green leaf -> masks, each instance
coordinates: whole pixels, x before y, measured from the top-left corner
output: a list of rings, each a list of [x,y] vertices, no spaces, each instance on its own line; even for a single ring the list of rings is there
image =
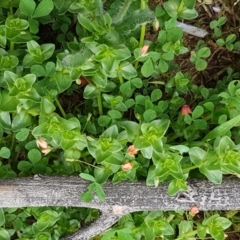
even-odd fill
[[[216,184],[221,184],[222,180],[222,171],[218,170],[208,170],[206,167],[202,166],[204,167],[200,167],[199,169],[201,173],[205,175],[208,179],[210,181]]]
[[[89,19],[82,14],[79,13],[77,16],[78,21],[84,28],[88,30],[88,31],[93,33],[97,31],[96,30],[94,26],[94,23]]]
[[[3,226],[5,223],[5,217],[4,212],[2,208],[0,208],[0,226]]]
[[[198,71],[202,71],[206,69],[207,67],[207,62],[204,60],[200,58],[196,58],[195,64],[196,68]]]
[[[95,182],[96,181],[94,177],[92,175],[85,173],[81,173],[79,176],[84,179],[88,181],[90,181]]]
[[[183,0],[184,5],[188,8],[190,9],[194,8],[196,1],[197,0]]]
[[[202,130],[207,129],[208,125],[206,121],[207,120],[201,119],[197,119],[193,121],[194,123],[194,125],[197,129]]]
[[[205,159],[207,155],[207,153],[202,149],[198,147],[193,147],[189,149],[189,153],[190,159],[196,166],[201,166],[205,160]]]
[[[99,125],[104,127],[108,126],[109,122],[110,124],[111,118],[110,117],[106,115],[103,115],[98,118],[98,123]]]
[[[109,109],[108,114],[111,118],[112,119],[121,119],[122,117],[122,115],[119,111],[115,110],[110,110]]]
[[[105,182],[109,177],[109,176],[113,174],[112,170],[108,169],[110,168],[101,167],[103,166],[96,168],[94,168],[94,174],[96,182],[100,183],[101,184]]]
[[[151,101],[154,102],[158,100],[162,97],[162,91],[159,89],[154,89],[151,94]]]
[[[50,14],[54,7],[53,1],[51,0],[42,0],[37,7],[33,15],[33,18],[37,18],[46,16]]]
[[[199,49],[197,53],[197,56],[200,58],[206,58],[210,56],[211,55],[211,51],[210,50],[208,47],[204,47],[200,49]]]
[[[5,147],[2,147],[0,150],[0,157],[5,158],[6,158],[6,159],[10,157],[11,153],[9,148]]]
[[[37,149],[31,149],[28,153],[28,157],[30,161],[34,164],[35,164],[40,161],[42,157],[40,151]]]
[[[27,138],[29,134],[29,131],[31,131],[27,128],[22,128],[16,135],[16,139],[21,142],[21,141],[25,141]]]
[[[12,122],[12,128],[14,131],[18,131],[22,129],[23,128],[27,127],[32,124],[32,119],[31,115],[28,114],[24,111],[22,111],[18,113],[14,118]]]
[[[96,98],[100,93],[100,91],[94,86],[90,84],[89,84],[85,87],[83,95],[85,99],[89,99]]]
[[[222,123],[224,124],[218,126],[208,133],[203,139],[203,141],[204,141],[216,138],[216,137],[225,135],[231,128],[235,127],[240,125],[240,115],[237,116],[231,119],[225,123]]]
[[[56,110],[56,108],[54,104],[45,97],[44,96],[41,100],[41,113],[46,114],[50,114]]]
[[[141,69],[141,72],[144,77],[149,77],[153,74],[154,70],[154,67],[151,59],[149,59],[145,62],[144,63]]]
[[[131,79],[136,77],[137,76],[137,72],[136,70],[130,62],[122,62],[119,67],[120,69],[118,74],[122,76],[126,79]]]
[[[197,223],[197,232],[198,236],[202,239],[204,239],[206,235],[207,227],[206,227],[199,223]]]
[[[17,166],[18,169],[22,172],[28,172],[30,168],[31,169],[33,165],[33,164],[27,161],[22,160],[22,161],[19,162]]]
[[[0,229],[0,240],[10,240],[10,235],[9,234],[5,229],[1,228]]]
[[[30,70],[32,74],[34,74],[38,77],[46,76],[46,72],[43,66],[41,65],[33,65]]]
[[[136,87],[137,88],[141,88],[143,86],[143,82],[142,79],[138,78],[135,78],[131,79],[131,81],[132,85]]]
[[[178,191],[183,190],[187,191],[185,190],[187,190],[187,185],[185,181],[183,180],[177,179],[175,179],[171,181],[168,187],[168,192],[169,196],[171,196],[175,195]]]
[[[195,119],[199,118],[201,116],[203,116],[201,115],[205,112],[204,111],[203,107],[199,106],[197,106],[192,113],[192,118]]]
[[[144,120],[145,122],[149,122],[155,119],[157,115],[155,111],[151,109],[149,109],[145,111],[143,115]]]
[[[219,217],[215,219],[215,222],[220,224],[221,226],[224,230],[231,226],[232,224],[232,222],[228,219],[224,217]]]
[[[191,238],[189,237],[193,237],[195,236],[195,232],[193,232],[193,223],[194,222],[190,221],[183,220],[183,222],[182,220],[178,226],[179,226],[179,237],[181,237],[185,238],[187,235],[187,239],[189,240],[193,240],[191,239],[195,240],[195,238]]]
[[[103,202],[105,200],[106,196],[102,187],[99,183],[96,182],[95,185],[96,193],[99,199],[99,200]]]
[[[36,7],[36,4],[34,0],[21,0],[19,6],[20,11],[29,17],[32,17],[34,11]]]
[[[82,192],[81,197],[82,201],[87,202],[88,202],[92,201],[93,197],[92,193],[88,191],[89,192],[83,193]]]
[[[37,220],[37,228],[40,230],[38,231],[42,231],[48,227],[53,226],[60,218],[61,212],[60,214],[55,211],[51,210],[47,210],[41,213],[39,218]]]

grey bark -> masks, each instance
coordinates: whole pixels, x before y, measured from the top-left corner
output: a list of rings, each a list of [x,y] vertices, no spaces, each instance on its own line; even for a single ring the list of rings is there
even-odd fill
[[[225,179],[220,186],[204,180],[188,180],[188,191],[184,192],[180,192],[174,196],[170,197],[167,193],[168,183],[161,183],[157,188],[153,187],[147,187],[144,182],[138,182],[132,183],[128,182],[124,182],[114,185],[108,182],[103,185],[104,190],[106,194],[106,201],[100,202],[96,197],[89,203],[81,201],[80,194],[86,191],[89,183],[77,177],[61,177],[33,176],[35,177],[4,180],[0,180],[0,207],[27,207],[46,206],[85,207],[99,209],[101,212],[101,217],[97,220],[86,227],[82,228],[76,233],[64,239],[71,240],[88,239],[104,231],[117,222],[119,218],[125,214],[138,211],[163,210],[163,211],[174,210],[189,210],[194,206],[198,206],[200,210],[240,210],[240,179]]]

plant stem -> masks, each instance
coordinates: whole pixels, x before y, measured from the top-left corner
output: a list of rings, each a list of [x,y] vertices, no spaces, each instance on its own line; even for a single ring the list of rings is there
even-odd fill
[[[66,117],[66,114],[63,108],[62,107],[62,106],[58,99],[56,98],[55,100],[58,107],[61,113],[64,118]]]
[[[13,7],[10,7],[10,15],[13,15]]]
[[[14,42],[10,41],[10,44],[9,53],[12,54],[14,50]]]
[[[181,1],[178,7],[177,12],[178,13],[182,12],[183,7],[184,5],[183,0],[181,0]]]
[[[123,78],[120,74],[119,77],[119,81],[121,86],[124,82]]]
[[[139,44],[139,48],[142,48],[143,46],[145,36],[146,28],[146,24],[142,24],[141,27],[140,39]],[[145,0],[141,0],[141,8],[143,11],[146,7],[146,5]],[[135,69],[137,69],[138,65],[139,62],[137,60],[135,64]]]
[[[101,94],[101,93],[97,96],[97,100],[99,113],[100,116],[103,115],[102,99]]]
[[[190,166],[192,167],[184,168],[183,170],[184,174],[186,172],[190,172],[189,171],[200,167],[196,166]]]

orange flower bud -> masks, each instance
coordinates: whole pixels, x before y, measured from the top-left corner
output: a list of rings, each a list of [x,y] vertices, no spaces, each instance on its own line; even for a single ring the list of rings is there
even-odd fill
[[[192,112],[189,105],[183,105],[181,109],[181,113],[183,117],[184,116],[188,114],[191,114]]]
[[[133,146],[135,145],[130,145],[127,150],[127,153],[130,155],[136,155],[138,153],[139,149],[137,149]]]
[[[190,209],[189,214],[192,216],[194,216],[199,212],[199,208],[196,206],[194,206]]]
[[[141,48],[140,53],[141,57],[142,56],[146,54],[147,54],[149,47],[149,45],[145,45]]]
[[[122,165],[121,167],[123,171],[127,171],[132,169],[134,165],[133,163],[128,162],[123,164]]]
[[[45,139],[41,138],[40,138],[36,140],[36,143],[39,148],[43,149],[48,148],[48,144]]]

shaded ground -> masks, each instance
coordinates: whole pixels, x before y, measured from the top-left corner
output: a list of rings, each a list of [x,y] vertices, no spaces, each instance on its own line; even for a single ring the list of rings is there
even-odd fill
[[[235,33],[239,40],[240,32],[238,31],[240,24],[240,18],[239,14],[240,10],[240,3],[234,6],[234,0],[215,0],[211,5],[201,4],[198,3],[196,8],[199,14],[198,19],[188,20],[184,20],[183,22],[193,25],[206,30],[209,34],[203,39],[186,34],[184,36],[184,42],[185,46],[189,49],[189,53],[182,55],[178,57],[177,61],[179,65],[179,71],[190,73],[192,80],[197,84],[202,84],[206,87],[214,87],[216,81],[227,75],[226,72],[227,68],[230,67],[237,71],[240,69],[240,51],[228,51],[225,47],[221,47],[216,44],[217,39],[213,37],[213,31],[209,25],[211,21],[219,19],[221,16],[225,16],[227,20],[226,24],[222,28],[222,36],[224,39],[231,33]],[[189,60],[190,56],[192,50],[194,50],[199,40],[203,40],[207,47],[211,48],[211,56],[207,59],[208,65],[207,69],[201,72],[197,71],[194,66]],[[152,10],[154,10],[158,4],[163,5],[164,1],[162,0],[150,0],[149,5]],[[214,7],[219,7],[220,11],[219,13],[214,11]]]

